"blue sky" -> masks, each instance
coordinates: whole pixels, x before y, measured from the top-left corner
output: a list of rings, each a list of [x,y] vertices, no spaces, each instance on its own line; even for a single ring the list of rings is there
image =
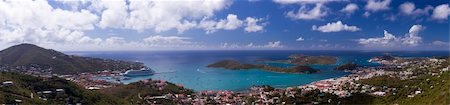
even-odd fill
[[[0,1],[0,38],[1,48],[24,42],[37,44],[49,48],[67,51],[92,50],[449,50],[449,27],[448,16],[450,12],[447,0],[313,0],[244,0],[234,1],[228,0],[224,1],[218,0],[210,1],[206,0],[182,1],[175,0],[163,1],[132,1],[128,0],[102,1],[37,1]]]

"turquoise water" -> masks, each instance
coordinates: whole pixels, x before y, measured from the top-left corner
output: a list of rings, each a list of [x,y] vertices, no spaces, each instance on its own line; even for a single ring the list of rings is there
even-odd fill
[[[307,84],[319,80],[338,77],[350,74],[342,71],[333,70],[333,68],[340,64],[352,61],[365,66],[376,66],[377,64],[367,62],[368,59],[374,56],[382,55],[386,52],[341,51],[144,51],[140,52],[67,52],[70,54],[95,57],[117,59],[142,62],[153,69],[157,74],[151,76],[137,77],[131,78],[122,82],[126,83],[135,82],[140,80],[149,78],[154,79],[166,80],[177,84],[181,84],[186,87],[197,91],[206,90],[233,90],[237,91],[241,90],[245,90],[254,85],[269,85],[280,88]],[[204,67],[207,65],[223,59],[234,59],[242,62],[251,63],[255,63],[256,60],[266,59],[277,60],[286,59],[290,54],[324,55],[337,56],[339,59],[337,64],[333,65],[311,65],[311,67],[322,70],[318,73],[314,74],[290,74],[270,72],[256,69],[252,70],[230,70],[210,68]],[[402,56],[448,56],[448,52],[389,52],[395,55]],[[268,63],[271,65],[282,67],[288,67],[293,65],[281,63]]]

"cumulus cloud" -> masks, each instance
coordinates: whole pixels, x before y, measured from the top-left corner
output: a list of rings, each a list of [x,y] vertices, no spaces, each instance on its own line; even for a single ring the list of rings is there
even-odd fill
[[[192,39],[188,37],[172,36],[167,36],[157,35],[153,35],[155,36],[150,36],[146,38],[145,38],[142,40],[146,43],[155,44],[188,44],[193,42],[187,41],[188,40]]]
[[[245,31],[248,32],[256,32],[261,31],[264,29],[264,25],[261,24],[261,23],[263,19],[259,18],[260,19],[249,17],[247,17],[246,20],[240,20],[237,15],[233,14],[228,14],[227,19],[222,19],[218,21],[206,19],[201,20],[198,27],[205,30],[207,34],[213,33],[217,31],[218,30],[232,30],[245,26]]]
[[[246,32],[255,32],[262,31],[264,28],[265,24],[260,25],[256,23],[263,21],[262,20],[264,19],[260,18],[259,19],[257,18],[247,17],[245,21],[247,23],[245,29]]]
[[[359,9],[358,5],[354,3],[349,3],[351,4],[348,4],[342,9],[339,11],[344,12],[350,14],[354,13],[355,11]]]
[[[422,39],[419,35],[419,31],[420,32],[425,29],[422,25],[413,25],[410,29],[408,33],[403,37],[397,37],[385,30],[384,33],[384,37],[370,38],[364,39],[362,38],[358,40],[358,43],[362,45],[373,47],[381,46],[382,47],[401,47],[401,45],[410,46],[415,46],[419,45],[422,41]]]
[[[276,41],[274,42],[268,42],[268,44],[266,45],[264,45],[264,47],[271,48],[280,48],[284,47],[281,43],[281,41]]]
[[[231,1],[225,0],[215,0],[193,1],[174,2],[166,1],[151,1],[131,0],[128,7],[130,12],[125,24],[126,28],[142,31],[146,29],[152,29],[157,32],[166,31],[171,29],[175,29],[181,32],[196,27],[195,19],[200,19],[204,17],[209,17],[213,16],[215,12],[223,9],[227,7],[231,4]]]
[[[295,40],[297,41],[302,41],[306,40],[302,37],[300,37]]]
[[[399,7],[401,13],[405,15],[412,15],[414,16],[427,15],[430,10],[433,10],[433,7],[431,6],[426,6],[425,8],[421,9],[417,8],[416,10],[415,4],[411,2],[406,2],[402,4]]]
[[[312,30],[315,30],[323,32],[335,32],[346,31],[350,31],[352,32],[362,30],[356,26],[352,26],[345,24],[344,24],[340,21],[336,21],[338,22],[330,23],[325,24],[327,25],[319,26],[313,25],[312,28]]]
[[[403,44],[412,46],[416,46],[422,42],[422,38],[419,36],[419,32],[420,32],[426,28],[421,25],[414,25],[410,28],[409,33],[405,34],[407,35],[402,39]]]
[[[436,6],[434,10],[433,9],[433,13],[431,17],[434,19],[439,20],[444,20],[448,19],[448,17],[450,13],[450,9],[448,4],[441,4],[443,5]]]
[[[53,8],[47,1],[35,0],[37,1],[0,1],[0,43],[18,43],[22,42],[33,43],[85,43],[98,42],[102,39],[92,38],[88,36],[84,35],[84,31],[88,30],[92,30],[95,28],[95,24],[98,20],[98,16],[85,9],[82,9],[78,11],[65,10],[57,8]]]
[[[316,4],[315,4],[314,8],[313,8],[309,10],[305,7],[307,7],[306,5],[302,5],[300,9],[296,12],[292,11],[287,12],[286,16],[293,19],[300,20],[315,20],[320,19],[328,14],[327,13],[325,10],[326,8],[322,3],[318,3]]]
[[[369,11],[375,12],[383,10],[387,10],[391,8],[389,6],[391,2],[391,0],[368,0],[366,6],[365,4],[365,9]]]
[[[109,27],[114,28],[120,28],[124,27],[125,21],[127,18],[128,17],[127,6],[126,2],[122,0],[113,1],[95,0],[91,2],[91,8],[100,13],[101,13],[101,18],[99,23],[98,24],[99,27],[101,28],[105,28]]]
[[[393,42],[397,42],[398,40],[395,36],[388,32],[389,31],[384,30],[384,37],[372,38],[363,39],[359,39],[359,44],[370,46],[393,46],[396,44]]]

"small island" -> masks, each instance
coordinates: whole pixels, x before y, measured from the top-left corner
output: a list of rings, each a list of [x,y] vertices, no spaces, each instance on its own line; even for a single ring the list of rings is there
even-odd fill
[[[341,65],[335,68],[335,70],[355,70],[359,67],[361,67],[355,63],[351,62],[348,62],[348,63]]]
[[[337,57],[331,56],[326,56],[322,55],[318,56],[313,56],[301,54],[293,54],[288,57],[288,59],[282,60],[258,60],[258,62],[276,62],[287,63],[297,65],[329,65],[336,64],[337,60]]]
[[[308,66],[298,65],[291,67],[287,68],[283,68],[279,67],[271,66],[260,64],[247,64],[241,63],[235,60],[223,60],[209,65],[206,67],[215,68],[221,68],[235,70],[240,70],[257,69],[261,69],[267,71],[283,73],[307,73],[305,74],[315,73],[319,71],[318,69],[315,69]]]
[[[289,59],[285,61],[285,62],[298,65],[325,65],[336,64],[337,60],[337,58],[332,56],[322,56],[324,55],[318,56],[311,56],[300,54],[297,54],[289,56]]]

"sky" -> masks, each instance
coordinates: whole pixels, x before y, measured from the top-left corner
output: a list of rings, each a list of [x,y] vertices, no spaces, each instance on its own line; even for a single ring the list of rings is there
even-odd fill
[[[31,43],[44,47],[64,51],[115,51],[168,50],[445,50],[449,51],[449,22],[448,18],[450,13],[449,2],[445,0],[153,0],[149,1],[137,0],[89,0],[71,1],[58,0],[54,1],[36,0],[0,0],[0,48],[6,48],[12,45],[23,43]]]

